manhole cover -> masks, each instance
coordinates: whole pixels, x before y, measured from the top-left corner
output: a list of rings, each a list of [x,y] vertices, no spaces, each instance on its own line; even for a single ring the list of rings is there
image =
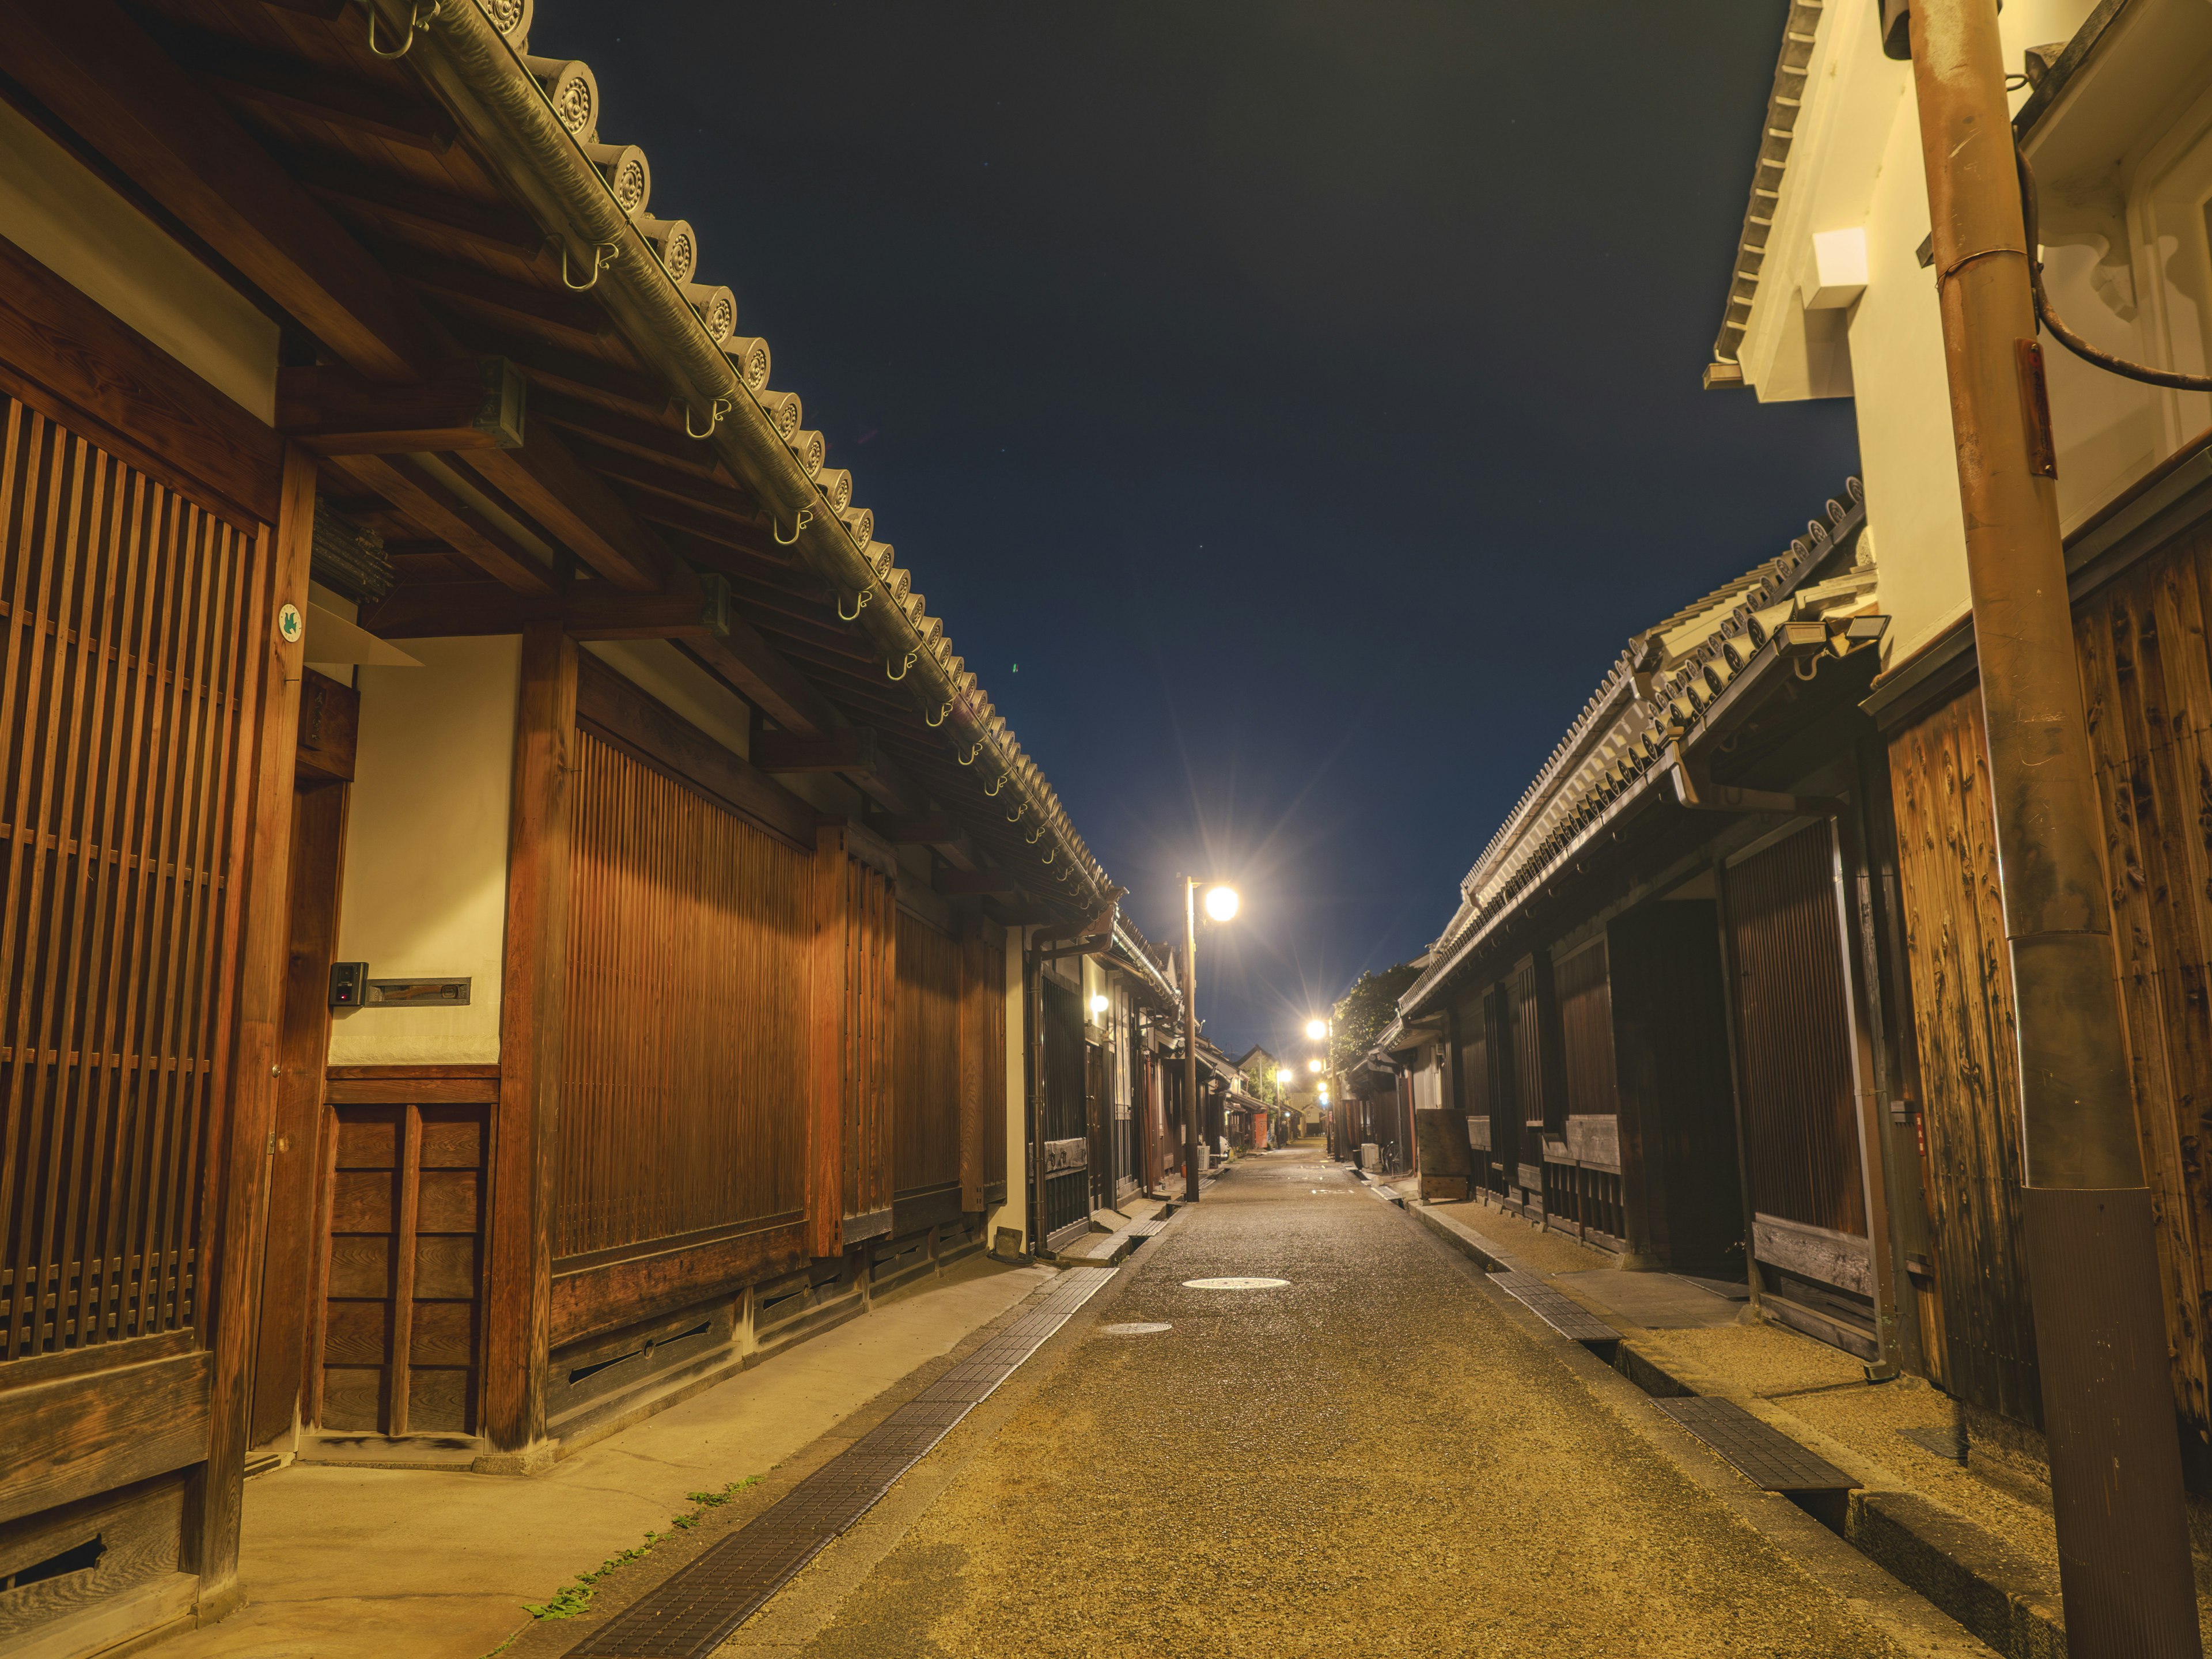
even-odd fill
[[[1106,1325],[1101,1328],[1103,1334],[1119,1336],[1138,1336],[1162,1333],[1172,1328],[1171,1324],[1162,1322],[1126,1322]]]
[[[1219,1277],[1198,1279],[1183,1282],[1186,1288],[1238,1291],[1285,1287],[1289,1281],[1276,1278],[1259,1277]]]

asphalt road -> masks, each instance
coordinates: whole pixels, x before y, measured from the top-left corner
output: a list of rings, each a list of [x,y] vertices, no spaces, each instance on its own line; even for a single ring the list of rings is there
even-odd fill
[[[1248,1159],[1134,1259],[1118,1285],[1074,1321],[1048,1370],[1015,1405],[933,1453],[958,1461],[949,1484],[877,1547],[886,1551],[796,1652],[820,1659],[1212,1655],[1788,1656],[1833,1659],[1905,1651],[1592,1395],[1552,1340],[1527,1330],[1462,1261],[1313,1151]],[[1184,1280],[1214,1276],[1279,1277],[1284,1287],[1229,1291],[1187,1288]],[[1126,1322],[1168,1323],[1164,1334],[1109,1334]]]

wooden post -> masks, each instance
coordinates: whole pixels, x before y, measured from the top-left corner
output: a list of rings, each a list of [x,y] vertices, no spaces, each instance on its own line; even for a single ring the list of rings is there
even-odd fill
[[[501,1076],[492,1148],[485,1429],[494,1452],[520,1455],[485,1463],[493,1472],[520,1472],[535,1466],[544,1434],[544,1370],[550,1335],[552,1156],[561,1095],[569,868],[568,835],[577,695],[577,648],[556,622],[531,623],[523,637],[512,803],[501,1025]]]
[[[218,1157],[224,1176],[216,1188],[220,1219],[212,1284],[202,1286],[205,1340],[213,1359],[208,1461],[193,1484],[185,1541],[188,1559],[200,1577],[203,1617],[221,1616],[242,1597],[236,1582],[245,1456],[249,1438],[249,1375],[257,1315],[253,1270],[267,1165],[264,1154],[279,1095],[280,1025],[286,974],[291,826],[299,692],[303,667],[301,635],[287,641],[279,619],[286,605],[305,605],[316,489],[316,461],[303,451],[290,447],[285,456],[277,522],[265,538],[264,584],[258,601],[247,608],[250,674],[258,678],[258,721],[240,731],[252,817],[234,878],[243,885],[231,1098]]]
[[[844,1198],[843,1156],[848,1049],[845,1013],[848,1001],[848,862],[844,830],[826,826],[818,832],[815,870],[816,896],[810,998],[809,1069],[811,1099],[807,1114],[806,1192],[808,1252],[817,1259],[842,1254]]]
[[[985,1066],[982,1048],[988,1026],[983,1006],[987,978],[981,957],[987,947],[978,925],[971,920],[963,931],[958,948],[960,972],[957,1020],[959,1093],[958,1114],[960,1203],[963,1212],[977,1213],[984,1209]]]

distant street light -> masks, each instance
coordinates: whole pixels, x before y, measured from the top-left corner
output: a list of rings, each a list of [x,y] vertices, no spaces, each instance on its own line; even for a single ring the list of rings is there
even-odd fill
[[[1308,1061],[1309,1071],[1316,1075],[1321,1073],[1324,1070],[1323,1061],[1317,1057]]]
[[[1305,1035],[1310,1040],[1321,1041],[1328,1033],[1328,1021],[1316,1018],[1308,1021],[1305,1026]]]
[[[1293,1074],[1288,1067],[1277,1067],[1275,1079],[1279,1085],[1286,1085],[1292,1079]]]
[[[1182,989],[1185,1009],[1186,1087],[1184,1149],[1187,1202],[1197,1202],[1200,1197],[1200,1178],[1197,1158],[1199,1106],[1197,1077],[1195,994],[1196,895],[1198,879],[1187,876]],[[1218,883],[1208,888],[1204,899],[1208,918],[1224,923],[1236,917],[1240,903],[1235,889]]]

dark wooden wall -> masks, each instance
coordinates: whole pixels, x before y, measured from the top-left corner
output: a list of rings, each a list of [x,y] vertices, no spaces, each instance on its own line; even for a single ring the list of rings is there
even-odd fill
[[[553,1222],[556,1273],[649,1245],[798,1218],[804,1208],[810,859],[585,729],[577,732],[563,1071]]]
[[[957,1189],[960,1176],[960,1038],[961,947],[957,942],[903,908],[896,914],[896,1033],[895,1042],[894,1190],[898,1200],[920,1192]]]
[[[1619,1110],[1607,948],[1602,937],[1558,959],[1554,969],[1561,1030],[1565,1114],[1569,1115],[1615,1115]]]
[[[1727,874],[1727,895],[1735,958],[1743,1126],[1755,1210],[1834,1232],[1865,1236],[1866,1208],[1859,1162],[1849,1015],[1831,833],[1822,820],[1806,825],[1734,866]]]
[[[1673,1267],[1743,1276],[1745,1238],[1717,908],[1711,900],[1670,900],[1638,906],[1609,923],[1608,947],[1620,1097],[1621,1149],[1632,1250],[1657,1256]]]

